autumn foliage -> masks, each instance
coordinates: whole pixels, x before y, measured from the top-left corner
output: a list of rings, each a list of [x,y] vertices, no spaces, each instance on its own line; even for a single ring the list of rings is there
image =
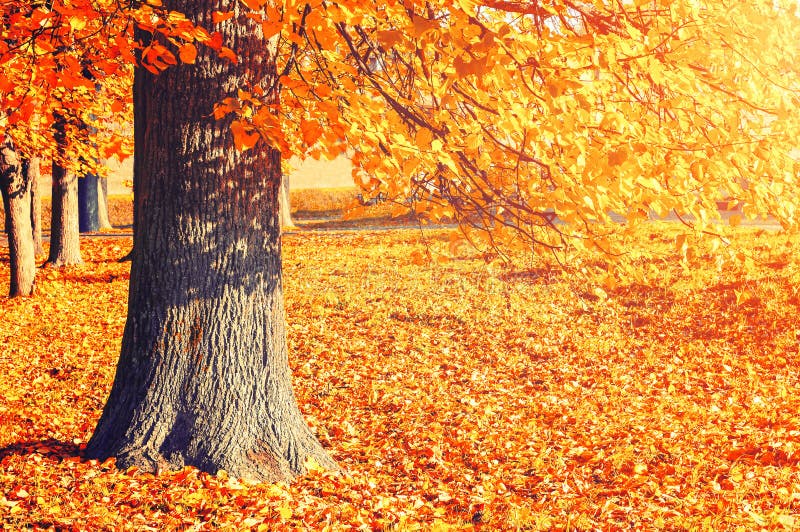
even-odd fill
[[[798,88],[796,48],[785,44],[797,40],[797,7],[789,3],[737,2],[732,5],[709,2],[528,2],[440,0],[425,2],[283,4],[245,2],[263,21],[265,36],[278,39],[278,61],[283,71],[280,109],[263,103],[262,88],[243,88],[217,106],[218,117],[234,114],[234,133],[241,148],[248,149],[264,139],[285,154],[336,155],[346,146],[354,151],[355,179],[366,192],[396,199],[416,198],[412,209],[435,221],[458,219],[465,228],[465,240],[478,247],[532,248],[538,252],[562,251],[570,247],[601,247],[615,255],[629,245],[609,238],[625,229],[611,222],[613,212],[633,225],[653,215],[680,214],[700,231],[717,220],[717,202],[740,203],[747,219],[770,213],[788,227],[795,226],[798,194],[796,153]],[[569,226],[553,224],[553,213]]]
[[[154,476],[81,459],[81,449],[90,436],[109,388],[124,323],[128,267],[115,259],[131,245],[127,239],[84,240],[85,266],[40,275],[36,300],[2,300],[0,407],[0,522],[9,528],[71,529],[302,529],[470,527],[552,529],[791,529],[798,522],[798,361],[796,237],[740,228],[747,246],[715,252],[704,246],[688,264],[674,258],[676,225],[654,224],[643,229],[636,238],[664,255],[640,263],[641,282],[624,281],[601,296],[554,263],[517,271],[490,264],[465,247],[453,260],[422,266],[413,263],[412,252],[426,246],[436,255],[449,254],[449,235],[437,230],[423,238],[418,230],[363,232],[302,232],[284,236],[288,326],[295,390],[307,419],[344,472],[312,472],[292,485],[244,485],[222,473],[214,477],[190,469]],[[7,282],[7,261],[0,260],[0,282]]]

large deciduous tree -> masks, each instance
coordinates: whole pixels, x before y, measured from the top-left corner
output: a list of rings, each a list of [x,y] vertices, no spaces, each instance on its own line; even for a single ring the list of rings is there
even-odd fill
[[[109,400],[86,452],[101,459],[114,455],[122,466],[135,465],[151,470],[189,465],[212,471],[223,469],[236,476],[271,480],[290,479],[301,472],[309,458],[331,466],[331,462],[303,419],[293,394],[287,357],[282,290],[278,197],[281,180],[279,151],[268,146],[243,152],[236,151],[229,120],[215,120],[212,107],[232,88],[249,83],[265,87],[277,83],[275,50],[262,39],[260,26],[240,16],[219,28],[227,41],[236,43],[240,61],[222,58],[210,48],[203,48],[192,63],[178,66],[156,75],[141,67],[136,69],[134,89],[136,156],[134,162],[136,216],[128,316],[121,355]],[[225,9],[228,3],[217,0],[165,2],[165,6],[187,13],[195,23],[210,25],[215,12]]]

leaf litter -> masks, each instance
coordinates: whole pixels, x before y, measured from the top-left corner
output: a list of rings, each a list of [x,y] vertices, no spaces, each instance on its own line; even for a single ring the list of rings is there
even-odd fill
[[[552,263],[517,271],[490,264],[464,250],[461,259],[419,266],[413,255],[420,247],[419,231],[297,233],[284,236],[284,276],[288,334],[296,395],[307,420],[344,471],[330,474],[310,465],[309,474],[291,485],[247,485],[222,473],[212,476],[189,468],[156,476],[81,459],[80,452],[97,421],[109,390],[124,325],[129,265],[114,262],[130,245],[130,239],[90,239],[82,242],[86,265],[61,271],[40,271],[35,299],[1,299],[0,404],[0,522],[6,529],[75,530],[319,530],[518,529],[545,530],[682,529],[730,530],[789,529],[800,527],[800,383],[798,379],[798,265],[793,253],[797,238],[751,230],[743,245],[750,261],[728,260],[700,244],[690,259],[673,258],[674,236],[670,229],[650,229],[639,235],[652,248],[664,248],[663,258],[641,259],[637,276],[626,276],[597,294],[588,282]],[[0,257],[0,291],[7,291],[7,250]],[[434,231],[427,245],[446,249],[448,237]]]

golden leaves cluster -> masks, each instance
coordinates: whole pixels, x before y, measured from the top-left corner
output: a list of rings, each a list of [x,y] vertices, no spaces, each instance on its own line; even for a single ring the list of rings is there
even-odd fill
[[[798,13],[794,4],[746,1],[730,6],[712,2],[534,3],[437,0],[423,3],[410,1],[266,4],[271,31],[279,39],[278,64],[283,69],[281,103],[267,139],[293,155],[334,156],[348,145],[357,168],[354,177],[366,192],[414,202],[414,208],[435,221],[458,219],[470,231],[470,239],[513,249],[532,246],[545,251],[601,245],[608,235],[625,229],[615,222],[620,216],[633,225],[644,217],[678,213],[692,220],[699,232],[718,219],[717,202],[742,202],[745,218],[771,214],[788,227],[797,225],[798,165],[794,141],[799,130],[797,52]],[[552,214],[569,225],[554,224]]]

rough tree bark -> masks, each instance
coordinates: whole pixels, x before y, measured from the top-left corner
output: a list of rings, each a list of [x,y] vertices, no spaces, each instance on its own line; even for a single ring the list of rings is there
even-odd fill
[[[128,313],[121,354],[111,392],[86,454],[99,459],[115,456],[120,467],[136,466],[152,471],[191,465],[212,473],[224,468],[233,476],[266,481],[289,480],[302,473],[307,458],[335,467],[303,419],[293,394],[287,356],[282,289],[278,197],[280,177],[280,152],[262,143],[243,153],[235,151],[229,122],[213,120],[213,105],[247,82],[269,88],[276,78],[276,66],[259,34],[261,29],[240,13],[230,21],[215,26],[239,52],[239,64],[216,57],[213,51],[201,50],[195,64],[173,67],[157,76],[137,67],[134,84],[135,186],[136,213]],[[218,0],[164,0],[164,7],[184,12],[190,18],[210,28],[214,10],[241,10],[241,4]]]
[[[31,222],[35,255],[40,256],[44,255],[42,232],[42,203],[39,182],[41,174],[41,160],[37,157],[31,157],[27,163],[27,171],[30,183],[31,191]]]
[[[52,192],[51,233],[49,254],[46,264],[53,267],[81,264],[79,220],[78,205],[78,186],[76,174],[66,168],[59,162],[53,160],[52,171]],[[61,157],[66,157],[65,125],[62,117],[55,121],[55,134]]]
[[[23,170],[19,155],[10,143],[6,141],[0,147],[0,182],[6,215],[6,231],[8,235],[11,273],[9,297],[32,295],[34,290],[35,274],[35,254],[31,221],[31,200],[29,174]]]

